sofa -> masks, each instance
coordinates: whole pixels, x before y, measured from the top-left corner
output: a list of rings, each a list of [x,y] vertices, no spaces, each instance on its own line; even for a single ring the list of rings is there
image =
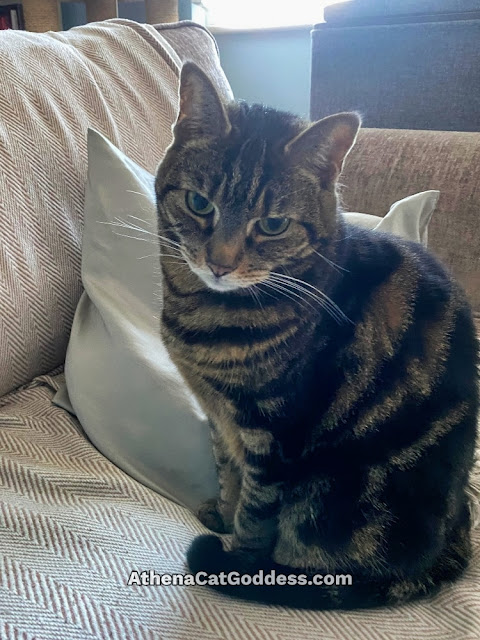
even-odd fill
[[[183,59],[195,60],[210,76],[225,97],[231,95],[210,33],[190,22],[153,27],[116,19],[59,33],[38,34],[8,33],[0,38],[2,99],[0,114],[0,640],[189,639],[416,640],[472,640],[480,638],[480,527],[474,530],[474,558],[463,578],[433,598],[396,608],[356,612],[313,612],[241,602],[199,586],[146,586],[127,584],[131,571],[186,573],[185,552],[194,536],[206,531],[191,512],[137,482],[104,457],[86,438],[77,419],[51,401],[63,382],[63,364],[74,311],[81,293],[81,231],[86,169],[86,128],[95,127],[138,164],[153,173],[169,142],[160,125],[174,122],[179,70]],[[384,215],[393,201],[416,191],[439,188],[441,196],[431,229],[431,244],[466,287],[479,320],[480,305],[479,222],[480,200],[480,133],[364,130],[345,168],[342,191],[345,208]],[[471,483],[472,507],[480,501],[478,464]]]

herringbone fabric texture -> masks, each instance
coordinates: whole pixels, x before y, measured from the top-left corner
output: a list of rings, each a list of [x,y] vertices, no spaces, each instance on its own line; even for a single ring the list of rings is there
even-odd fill
[[[0,640],[294,640],[480,640],[480,530],[475,531],[475,557],[465,577],[433,599],[396,609],[365,612],[302,612],[235,601],[201,587],[126,586],[130,571],[185,572],[184,554],[192,538],[204,529],[190,513],[133,480],[101,455],[84,436],[75,419],[50,402],[61,378],[54,376],[32,377],[62,363],[73,313],[80,293],[80,248],[84,182],[86,177],[86,127],[95,127],[137,163],[152,172],[165,151],[175,110],[180,57],[198,61],[225,94],[230,93],[209,34],[193,26],[154,29],[126,21],[109,21],[58,34],[5,33],[0,40],[0,158]],[[3,393],[25,383],[24,387],[1,398]],[[477,498],[480,468],[476,475]]]
[[[201,587],[126,586],[131,570],[183,573],[185,552],[194,535],[205,530],[190,513],[131,479],[102,456],[84,437],[73,417],[50,403],[60,378],[44,376],[21,391],[4,399],[0,414],[0,640],[154,640],[319,640],[478,640],[480,636],[480,529],[475,532],[475,558],[464,578],[432,599],[394,609],[361,612],[310,612],[240,602]]]
[[[87,164],[86,135],[88,126],[97,129],[138,164],[153,173],[171,139],[171,124],[175,118],[180,60],[173,48],[155,28],[122,19],[84,26],[62,33],[38,34],[14,31],[4,32],[0,40],[0,335],[0,395],[63,363],[73,314],[80,295],[81,228]],[[192,50],[193,57],[227,93],[228,89],[216,55],[212,55],[212,38],[203,30],[188,25],[182,28],[185,38],[198,43]]]

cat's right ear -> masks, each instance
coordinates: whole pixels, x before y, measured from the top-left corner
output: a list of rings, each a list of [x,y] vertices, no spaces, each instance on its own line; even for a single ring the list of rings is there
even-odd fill
[[[360,115],[352,111],[329,116],[312,124],[305,129],[286,145],[284,151],[291,161],[308,166],[318,176],[326,188],[335,181],[342,169],[345,158],[354,144],[361,122]]]
[[[216,138],[228,135],[231,128],[225,108],[213,84],[206,74],[194,62],[186,62],[181,69],[179,96],[179,111],[173,134],[185,133],[190,136]]]

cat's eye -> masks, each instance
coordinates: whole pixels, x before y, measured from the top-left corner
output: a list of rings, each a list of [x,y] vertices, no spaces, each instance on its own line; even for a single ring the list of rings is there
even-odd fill
[[[209,200],[205,198],[200,194],[196,192],[192,191],[186,191],[186,203],[189,209],[195,214],[201,216],[206,216],[214,211],[214,206]]]
[[[267,217],[260,219],[257,223],[257,227],[260,232],[265,235],[275,236],[280,234],[286,231],[290,224],[290,218],[274,217]]]

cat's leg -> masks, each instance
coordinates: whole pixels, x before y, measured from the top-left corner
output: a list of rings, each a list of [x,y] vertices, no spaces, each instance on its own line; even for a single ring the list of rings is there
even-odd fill
[[[210,499],[203,503],[198,510],[197,515],[201,522],[210,529],[218,533],[230,533],[233,529],[234,516],[239,498],[241,485],[241,476],[240,471],[237,466],[229,457],[220,434],[214,425],[210,420],[210,431],[220,491],[219,497]]]
[[[281,489],[281,483],[263,481],[258,473],[258,469],[247,464],[242,476],[241,490],[235,514],[232,544],[232,550],[242,550],[260,556],[270,555],[277,534],[277,520],[280,507]]]
[[[270,557],[276,539],[278,515],[280,509],[283,485],[275,480],[269,472],[275,464],[270,448],[273,435],[263,430],[249,430],[241,433],[245,448],[245,462],[242,469],[241,488],[234,519],[234,525],[230,551],[224,551],[220,538],[210,535],[197,537],[188,551],[188,562],[193,572],[204,570],[213,573],[220,571],[230,571],[237,570],[241,567],[244,572],[254,571],[260,559]]]
[[[272,449],[274,438],[272,433],[263,429],[242,429],[240,435],[244,447],[245,463],[242,472],[242,478],[241,489],[234,520],[234,527],[232,543],[232,550],[239,549],[252,552],[256,555],[269,555],[276,537],[277,519],[281,504],[282,485],[271,472],[275,465],[276,457]]]
[[[281,487],[277,484],[265,484],[258,481],[254,472],[247,470],[242,473],[242,483],[240,495],[234,520],[234,528],[230,550],[225,550],[219,537],[212,535],[203,535],[196,538],[193,542],[187,554],[188,565],[193,572],[204,571],[215,574],[225,572],[237,571],[241,573],[255,573],[264,561],[269,562],[276,538],[278,513],[280,508]]]

